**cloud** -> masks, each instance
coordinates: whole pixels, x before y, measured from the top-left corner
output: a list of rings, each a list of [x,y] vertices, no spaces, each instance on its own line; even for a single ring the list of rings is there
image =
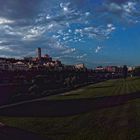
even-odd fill
[[[127,0],[108,0],[107,2],[103,3],[100,10],[102,11],[99,11],[103,13],[104,17],[101,18],[105,18],[103,19],[111,17],[110,18],[113,20],[117,19],[121,22],[132,23],[136,23],[137,20],[140,20],[139,18],[140,16],[140,9],[139,4],[140,6],[140,1],[138,0],[131,0],[133,1]]]
[[[13,51],[10,47],[2,46],[0,46],[0,51],[9,51],[7,52],[12,51]]]
[[[113,30],[113,25],[109,27],[103,27],[96,25],[97,26],[88,25],[88,19],[91,14],[89,11],[81,11],[79,10],[69,2],[58,2],[54,1],[50,2],[42,1],[39,3],[35,0],[35,4],[38,4],[37,10],[35,5],[32,3],[34,1],[29,2],[29,6],[21,3],[16,3],[19,1],[11,2],[7,0],[2,4],[7,6],[8,10],[7,12],[1,14],[0,16],[6,16],[0,19],[1,23],[0,30],[4,34],[0,34],[0,40],[7,40],[7,43],[2,45],[5,46],[5,52],[6,53],[11,56],[13,53],[13,56],[33,54],[28,52],[32,52],[37,47],[46,48],[48,53],[53,56],[60,55],[71,55],[72,53],[76,53],[76,48],[72,48],[68,46],[69,42],[75,43],[83,41],[85,37],[90,38],[106,38]],[[86,55],[77,55],[74,59],[81,59]],[[85,27],[77,28],[77,27],[78,23],[80,27],[82,23]],[[72,29],[71,27],[72,23],[76,28]],[[28,11],[23,12],[23,7]],[[54,8],[57,12],[53,13]],[[39,9],[42,5],[43,9]],[[29,16],[26,12],[30,12]],[[45,9],[47,5],[49,8]],[[13,51],[15,48],[17,51]],[[30,6],[33,4],[32,8]],[[5,7],[1,7],[2,9]]]
[[[118,22],[125,21],[135,23],[139,22],[140,13],[139,0],[103,0],[99,2],[99,0],[95,0],[94,4],[91,0],[84,1],[86,0],[53,0],[49,1],[43,0],[1,0],[0,3],[0,51],[0,55],[14,56],[35,55],[33,52],[37,47],[42,47],[46,52],[55,57],[56,56],[65,55],[65,58],[69,56],[73,55],[75,60],[86,57],[86,55],[81,54],[80,50],[75,47],[76,45],[79,46],[88,40],[103,40],[108,39],[111,35],[117,28],[116,20]],[[102,49],[99,45],[94,52],[98,53]]]
[[[80,60],[86,59],[84,58],[88,55],[85,53],[77,56],[75,57]]]
[[[79,35],[82,39],[83,37],[84,36],[88,36],[86,37],[92,38],[105,39],[109,37],[110,35],[116,28],[113,24],[108,24],[105,26],[87,26],[83,28],[77,29],[75,29],[75,35],[77,35],[78,36]]]
[[[14,23],[14,21],[9,19],[4,18],[0,18],[0,25],[3,24],[9,24]]]
[[[69,12],[69,8],[70,2],[66,3],[60,3],[60,7],[62,8],[65,13]]]
[[[104,47],[98,46],[97,47],[95,50],[95,53],[99,53],[99,51]]]
[[[42,0],[41,1],[35,0],[29,0],[31,1],[25,0],[13,0],[15,1],[7,0],[1,0],[0,3],[0,17],[4,17],[16,20],[26,18],[30,18],[36,15],[39,9],[38,8],[39,6],[42,2]]]

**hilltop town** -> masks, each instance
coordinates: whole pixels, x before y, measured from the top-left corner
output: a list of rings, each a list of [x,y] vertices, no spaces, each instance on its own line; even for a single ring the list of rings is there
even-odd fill
[[[20,71],[37,70],[56,70],[58,71],[64,69],[75,69],[73,68],[81,69],[85,69],[85,68],[84,64],[78,64],[74,66],[70,65],[66,65],[62,64],[60,60],[53,60],[52,57],[51,57],[47,54],[43,56],[42,57],[41,53],[42,55],[41,48],[37,48],[37,56],[35,57],[24,57],[23,59],[7,58],[0,58],[0,70],[11,71]]]

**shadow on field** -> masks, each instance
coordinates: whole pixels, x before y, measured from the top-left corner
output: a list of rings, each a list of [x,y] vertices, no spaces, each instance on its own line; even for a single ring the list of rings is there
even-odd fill
[[[128,102],[126,101],[130,101],[137,98],[140,98],[140,92],[136,92],[136,93],[127,94],[123,95],[112,96],[100,97],[89,99],[79,99],[61,100],[47,100],[35,101],[27,103],[20,104],[3,108],[0,108],[0,115],[2,116],[29,117],[46,117],[46,116],[50,117],[67,116],[74,115],[87,112],[89,111],[102,109],[117,106],[122,105],[126,103]]]
[[[109,85],[105,86],[95,86],[92,88],[106,88],[113,87],[113,85]]]
[[[46,139],[41,137],[38,135],[31,132],[26,131],[21,129],[18,129],[13,127],[5,126],[1,126],[0,129],[0,139],[3,140],[12,140],[10,139],[15,140],[46,140]]]

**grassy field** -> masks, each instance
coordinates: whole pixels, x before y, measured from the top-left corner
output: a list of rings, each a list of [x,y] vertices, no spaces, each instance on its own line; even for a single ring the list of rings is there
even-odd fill
[[[61,95],[57,95],[49,97],[48,99],[63,100],[67,99],[71,99],[88,98],[102,97],[107,96],[113,96],[127,94],[135,92],[139,92],[140,90],[140,79],[138,78],[128,78],[127,80],[121,79],[115,80],[111,80],[103,82],[88,86],[72,92],[65,93]]]
[[[42,99],[42,101],[38,101],[31,103],[16,106],[8,109],[0,110],[1,117],[0,118],[0,122],[4,123],[11,126],[28,130],[39,134],[46,137],[46,139],[51,140],[140,140],[140,78],[128,78],[127,80],[121,79],[115,80],[111,80],[93,85],[88,86],[74,91],[59,95],[51,96],[46,99]]]

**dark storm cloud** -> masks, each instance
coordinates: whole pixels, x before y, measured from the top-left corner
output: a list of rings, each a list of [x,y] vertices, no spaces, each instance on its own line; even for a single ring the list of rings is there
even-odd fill
[[[31,18],[37,14],[39,10],[39,7],[42,1],[43,0],[0,0],[0,16],[3,17],[13,19]]]
[[[122,23],[126,25],[129,24],[131,24],[136,23],[140,21],[140,1],[138,0],[104,0],[104,2],[100,5],[102,6],[99,6],[96,12],[97,12],[97,16],[101,18],[103,20],[107,22],[109,22],[109,21],[115,24],[115,23],[118,24]]]
[[[107,1],[112,2],[120,4],[127,2],[129,0],[109,0]]]

